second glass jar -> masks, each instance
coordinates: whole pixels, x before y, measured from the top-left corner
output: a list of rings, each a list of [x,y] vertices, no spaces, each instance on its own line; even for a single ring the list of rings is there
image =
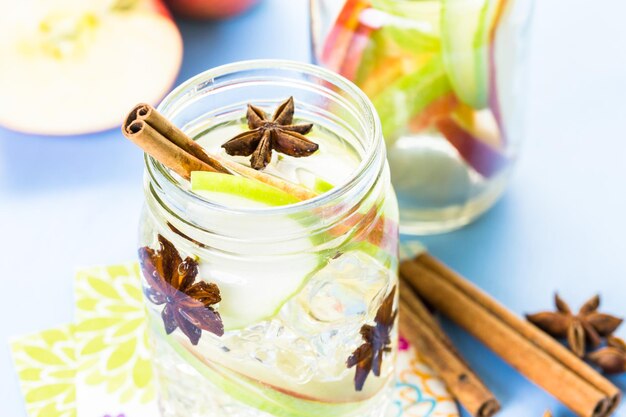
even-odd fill
[[[523,121],[525,98],[525,55],[527,39],[526,31],[532,8],[532,0],[311,0],[311,30],[315,60],[355,82],[371,99],[381,119],[394,187],[399,199],[401,232],[413,234],[425,234],[449,231],[469,223],[495,203],[506,187],[523,135]]]

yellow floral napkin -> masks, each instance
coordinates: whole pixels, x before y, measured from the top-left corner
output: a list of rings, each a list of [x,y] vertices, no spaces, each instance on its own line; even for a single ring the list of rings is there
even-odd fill
[[[76,323],[15,339],[11,344],[15,364],[29,417],[158,417],[146,329],[145,316],[137,264],[127,264],[85,269],[78,272],[75,283],[76,299]],[[457,407],[443,384],[423,362],[405,340],[401,338],[394,405],[389,413],[389,417],[458,417]]]
[[[75,379],[76,369],[74,333],[72,324],[59,327],[19,338],[11,343],[15,367],[17,371],[21,386],[27,411],[29,417],[76,417],[76,401]]]

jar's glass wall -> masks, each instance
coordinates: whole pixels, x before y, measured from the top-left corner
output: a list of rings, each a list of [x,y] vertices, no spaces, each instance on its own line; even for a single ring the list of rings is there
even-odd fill
[[[527,28],[533,0],[311,0],[311,31],[315,61],[354,81],[372,100],[381,118],[394,185],[400,205],[401,231],[409,233],[424,234],[450,230],[468,223],[489,208],[504,191],[523,136],[525,94]]]
[[[209,306],[220,315],[225,333],[211,332],[211,326],[183,329],[195,313],[189,314],[180,288],[161,299],[155,295],[148,262],[143,261],[147,299],[159,386],[160,406],[164,417],[215,416],[382,416],[389,402],[397,338],[395,322],[397,275],[397,204],[390,182],[378,122],[368,101],[353,87],[332,74],[309,65],[262,61],[209,71],[179,88],[159,107],[163,114],[197,140],[235,119],[241,122],[248,102],[270,109],[291,94],[299,104],[295,118],[308,120],[350,142],[361,162],[355,174],[327,195],[305,204],[263,210],[222,207],[195,196],[156,162],[147,157],[145,208],[141,227],[140,252],[154,260],[168,251],[176,253],[166,275],[175,277],[186,271],[194,270],[195,281],[216,284],[222,300]],[[362,329],[374,324],[381,309],[390,309],[386,325],[388,341],[382,354],[381,370],[367,373],[362,386],[357,386],[355,367],[346,362],[366,342]],[[182,309],[172,322],[166,309]]]

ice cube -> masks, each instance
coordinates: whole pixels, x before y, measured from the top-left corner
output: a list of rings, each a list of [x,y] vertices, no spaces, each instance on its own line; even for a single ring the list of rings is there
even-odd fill
[[[312,276],[301,292],[288,304],[297,303],[297,308],[290,306],[292,310],[296,310],[305,317],[308,324],[312,324],[314,329],[331,328],[335,325],[342,327],[356,322],[361,323],[366,320],[372,319],[378,306],[379,300],[386,291],[390,280],[390,271],[363,252],[355,250],[341,254],[340,256],[329,260],[327,265]],[[298,329],[299,321],[293,324]]]

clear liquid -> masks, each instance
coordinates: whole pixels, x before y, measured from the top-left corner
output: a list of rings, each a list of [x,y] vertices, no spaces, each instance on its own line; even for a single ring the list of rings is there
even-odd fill
[[[384,354],[380,376],[369,375],[362,390],[356,391],[354,381],[355,369],[346,367],[346,359],[364,342],[359,332],[363,324],[372,324],[382,301],[397,284],[397,260],[395,251],[384,250],[385,236],[379,248],[366,239],[351,240],[339,245],[330,240],[322,245],[312,239],[302,243],[288,257],[261,256],[233,257],[191,246],[188,241],[178,241],[170,233],[169,237],[184,257],[188,255],[198,258],[200,277],[217,284],[223,297],[218,307],[227,331],[220,338],[204,331],[197,346],[192,346],[179,329],[170,335],[164,333],[160,307],[148,303],[162,417],[266,417],[270,416],[293,417],[334,416],[383,417],[390,403],[397,336],[394,325],[392,350]],[[361,162],[360,151],[331,131],[317,125],[307,138],[319,144],[319,150],[311,157],[295,158],[273,152],[272,161],[265,172],[312,189],[320,179],[337,186],[348,180]],[[190,133],[209,153],[222,155],[248,165],[248,158],[226,156],[221,146],[226,140],[247,129],[244,118],[217,124],[210,128],[200,124]],[[378,213],[395,224],[398,215],[395,197],[392,193]],[[268,234],[273,228],[301,227],[296,219],[284,218],[267,225]],[[147,239],[165,232],[149,222],[143,231]],[[244,198],[217,201],[222,204],[255,205]],[[245,219],[231,227],[245,229]],[[193,236],[194,231],[179,227],[185,235]],[[388,237],[395,240],[395,232]]]
[[[338,186],[347,180],[356,170],[360,162],[361,156],[358,150],[352,146],[350,142],[322,126],[315,124],[311,132],[307,134],[306,138],[318,144],[320,149],[308,157],[297,158],[273,151],[270,163],[262,172],[305,187],[314,190],[323,182],[329,186]],[[202,145],[209,154],[222,156],[246,166],[250,166],[249,157],[228,155],[221,146],[228,140],[243,132],[248,130],[246,119],[240,119],[225,122],[213,127],[203,129],[194,135],[197,142]],[[249,200],[237,200],[238,206],[252,204]],[[307,123],[307,121],[294,119],[294,124]]]
[[[508,166],[495,176],[487,179],[476,172],[463,160],[456,150],[443,138],[437,135],[412,135],[408,134],[401,137],[389,147],[388,152],[392,181],[401,207],[400,220],[402,233],[417,234],[439,233],[456,229],[469,223],[490,208],[498,199],[505,190],[512,167]]]
[[[386,353],[380,378],[369,375],[363,391],[357,392],[354,388],[354,370],[346,367],[345,360],[362,342],[358,332],[363,323],[372,322],[381,299],[395,282],[395,278],[389,270],[361,253],[353,252],[330,261],[311,278],[302,289],[285,304],[274,318],[256,323],[239,330],[233,330],[218,338],[211,335],[203,335],[198,346],[193,347],[175,332],[176,342],[195,356],[195,360],[183,357],[173,346],[160,331],[152,332],[156,347],[154,359],[157,369],[161,408],[164,417],[255,416],[285,415],[281,413],[272,414],[274,407],[299,410],[301,416],[316,412],[320,403],[327,415],[383,417],[389,404],[395,355]],[[206,374],[216,367],[226,369],[227,377],[234,382],[227,391]],[[263,386],[266,392],[258,396],[251,388],[237,381],[253,381],[252,386]],[[155,313],[151,318],[155,327],[162,326],[161,317]],[[249,401],[257,402],[256,407],[250,405]]]

